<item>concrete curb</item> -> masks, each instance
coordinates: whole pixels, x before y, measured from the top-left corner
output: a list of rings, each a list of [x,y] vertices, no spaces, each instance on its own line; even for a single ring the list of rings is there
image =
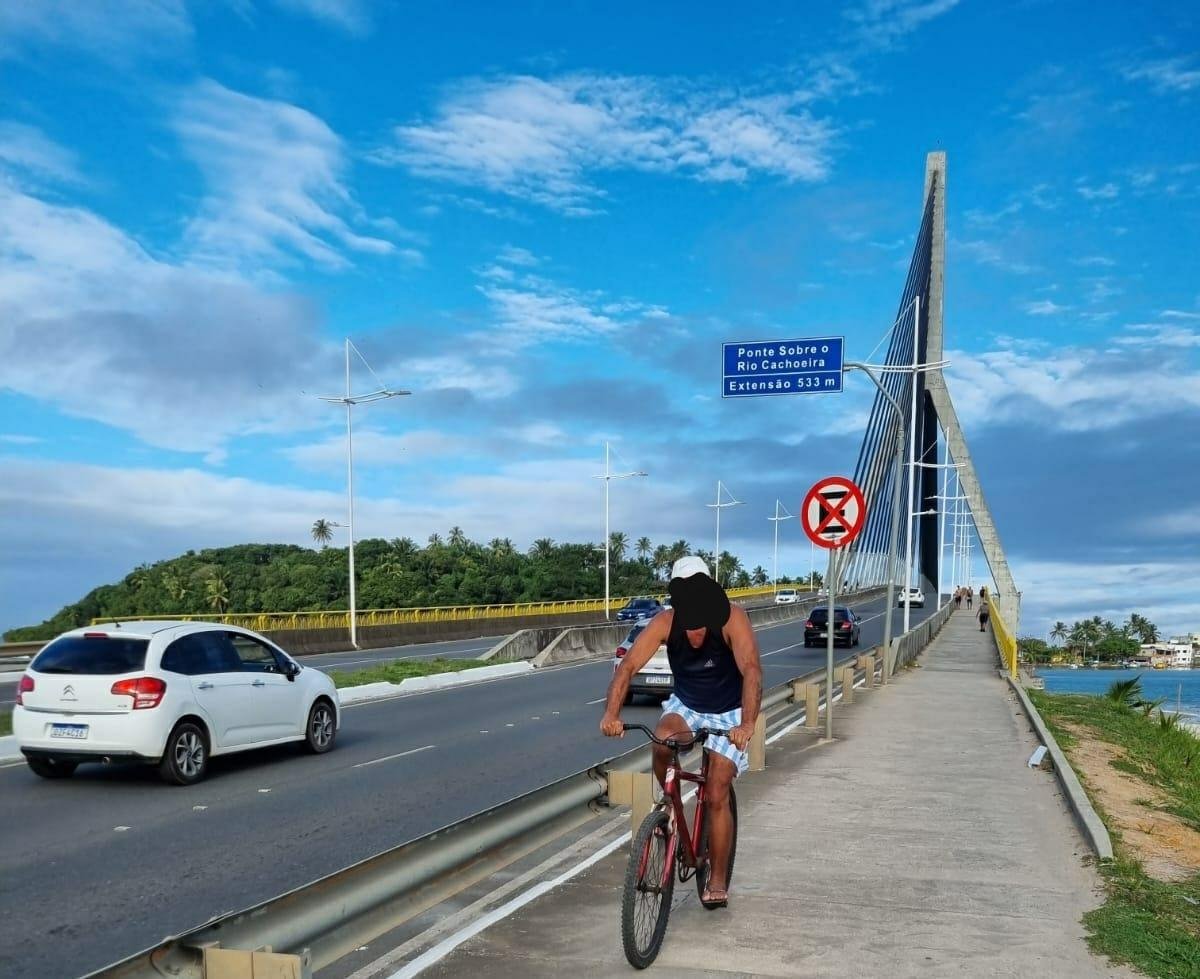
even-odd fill
[[[518,662],[405,679],[399,683],[381,682],[339,689],[339,701],[344,706],[405,695],[416,694],[531,672],[534,667],[528,662]]]
[[[1050,754],[1057,779],[1065,794],[1079,828],[1092,849],[1101,860],[1111,860],[1114,856],[1111,840],[1107,830],[1098,814],[1092,805],[1075,772],[1034,705],[1021,685],[1010,677],[1005,677],[1017,696],[1036,733]]]

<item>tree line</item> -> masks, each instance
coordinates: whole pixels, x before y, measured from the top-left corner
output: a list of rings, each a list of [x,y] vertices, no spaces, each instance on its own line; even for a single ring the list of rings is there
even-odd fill
[[[334,533],[328,521],[318,520],[310,529],[316,548],[277,544],[250,544],[188,552],[178,557],[137,567],[117,583],[102,585],[38,625],[14,628],[4,635],[11,642],[45,639],[100,617],[126,619],[147,615],[316,611],[348,608],[347,551],[330,545]],[[508,538],[495,538],[485,544],[472,541],[456,526],[445,535],[433,534],[422,547],[409,537],[363,540],[356,543],[357,603],[361,609],[548,601],[604,595],[604,546],[591,543],[558,543],[549,538],[538,539],[523,553]],[[713,553],[695,549],[684,539],[657,545],[646,536],[634,540],[620,531],[610,534],[612,595],[664,592],[672,563],[686,554],[697,553],[713,566]],[[761,565],[748,570],[736,555],[722,551],[719,576],[726,587],[767,585],[771,577]]]
[[[1048,635],[1057,646],[1035,637],[1018,638],[1018,648],[1023,658],[1036,662],[1048,663],[1054,658],[1065,655],[1104,662],[1118,662],[1136,655],[1140,650],[1141,644],[1157,642],[1160,638],[1157,626],[1146,617],[1138,613],[1132,613],[1125,623],[1119,625],[1098,615],[1075,622],[1069,626],[1061,620],[1056,622]]]

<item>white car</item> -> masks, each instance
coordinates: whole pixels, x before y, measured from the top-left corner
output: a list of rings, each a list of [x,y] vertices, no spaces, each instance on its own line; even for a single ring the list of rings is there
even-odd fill
[[[799,598],[797,589],[780,589],[776,594],[774,600],[775,604],[779,605],[784,604],[794,604],[798,602]]]
[[[906,605],[923,608],[925,604],[925,596],[923,592],[920,588],[912,587],[907,589],[901,589],[897,599],[897,607],[903,607]]]
[[[644,667],[631,678],[630,686],[625,701],[626,706],[632,702],[634,697],[640,694],[663,700],[670,696],[674,688],[674,680],[665,643],[661,643],[658,649]],[[648,624],[648,620],[640,620],[617,648],[613,660],[613,668],[614,674],[620,665],[624,657],[628,653],[637,637]]]
[[[231,626],[197,622],[134,621],[75,629],[53,640],[38,653],[19,682],[12,730],[31,770],[45,778],[68,778],[80,763],[125,760],[155,763],[166,782],[183,785],[194,784],[206,776],[211,756],[303,740],[310,751],[321,754],[331,749],[340,723],[340,703],[333,681],[319,670],[303,667],[261,635]]]

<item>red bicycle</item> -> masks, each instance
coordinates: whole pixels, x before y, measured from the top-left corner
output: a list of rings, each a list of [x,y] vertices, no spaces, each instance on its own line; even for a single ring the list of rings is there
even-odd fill
[[[622,909],[622,935],[625,954],[630,964],[639,969],[647,968],[658,955],[666,932],[676,877],[683,883],[695,877],[698,894],[703,898],[709,873],[707,809],[705,805],[705,789],[710,756],[705,750],[699,774],[683,770],[679,754],[703,743],[710,736],[728,737],[728,731],[702,728],[686,738],[659,739],[651,729],[639,724],[624,724],[624,731],[641,730],[653,742],[671,749],[672,756],[664,777],[663,798],[645,818],[634,836],[624,883]],[[697,783],[697,795],[694,819],[689,833],[681,786],[682,781]],[[737,839],[737,814],[736,797],[731,785],[729,798],[734,830],[729,856],[726,888],[732,876]]]

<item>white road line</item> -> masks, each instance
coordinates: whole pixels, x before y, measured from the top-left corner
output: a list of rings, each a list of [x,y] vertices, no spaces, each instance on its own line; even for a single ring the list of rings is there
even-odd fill
[[[418,748],[356,764],[353,768],[361,768],[387,761],[411,755],[434,748],[436,746],[431,744]]]
[[[605,702],[607,699],[607,697],[602,697],[588,702],[587,701],[586,705],[593,705]]]
[[[410,979],[438,962],[461,944],[543,895],[563,884],[615,852],[630,841],[631,833],[626,832],[610,842],[583,861],[551,880],[540,883],[445,939],[392,975],[390,979]]]

